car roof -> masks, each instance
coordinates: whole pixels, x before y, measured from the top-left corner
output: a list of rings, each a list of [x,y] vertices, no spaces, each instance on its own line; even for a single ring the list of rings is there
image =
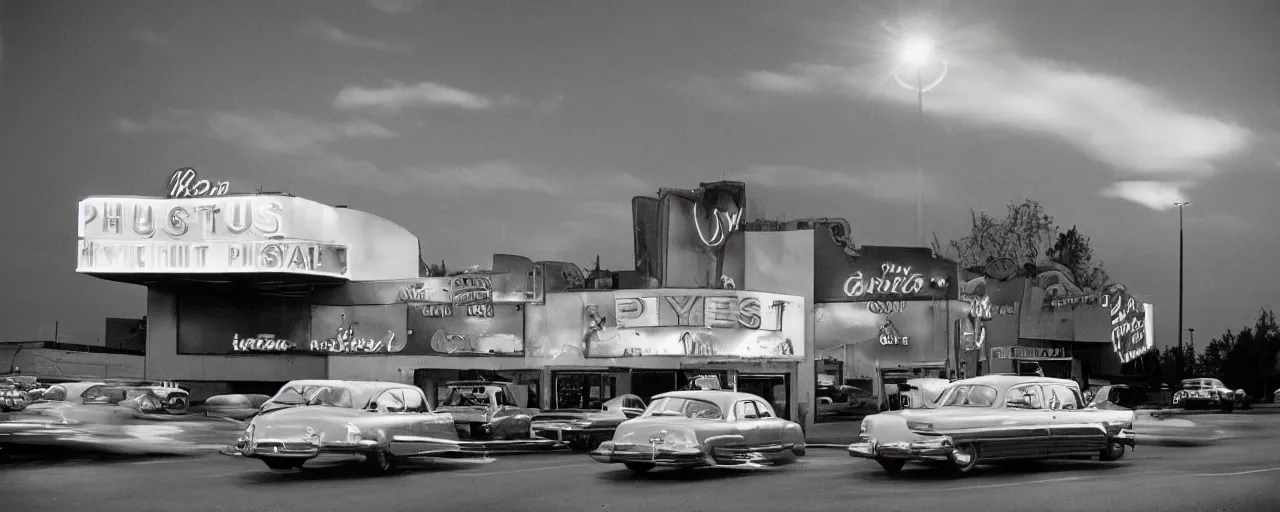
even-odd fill
[[[679,398],[700,400],[710,402],[727,411],[736,402],[742,400],[754,400],[767,403],[765,400],[758,396],[753,394],[728,390],[681,390],[659,394],[652,397],[654,401],[663,398]]]
[[[420,389],[413,385],[393,382],[373,381],[327,380],[316,379],[314,380],[297,380],[288,382],[282,389],[292,386],[320,386],[341,387],[347,389],[352,395],[352,401],[358,407],[368,403],[377,393],[390,389]]]
[[[1006,388],[1018,384],[1040,383],[1041,384],[1058,384],[1079,387],[1078,383],[1072,380],[1048,377],[1032,376],[1004,375],[985,375],[982,376],[959,380],[951,382],[953,385],[968,384],[972,384],[985,385],[997,388]]]

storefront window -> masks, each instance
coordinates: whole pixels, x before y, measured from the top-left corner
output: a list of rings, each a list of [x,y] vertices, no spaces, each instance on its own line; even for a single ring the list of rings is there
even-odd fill
[[[616,397],[616,377],[610,374],[598,373],[578,373],[558,372],[553,375],[555,391],[555,402],[552,408],[559,409],[584,409],[595,410],[602,409],[604,402]]]

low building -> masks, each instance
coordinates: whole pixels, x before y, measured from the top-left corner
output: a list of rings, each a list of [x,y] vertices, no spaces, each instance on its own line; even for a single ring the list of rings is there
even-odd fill
[[[141,350],[100,346],[94,346],[47,341],[0,342],[0,375],[18,375],[33,376],[48,382],[67,380],[121,379],[142,379],[145,372],[145,355]]]

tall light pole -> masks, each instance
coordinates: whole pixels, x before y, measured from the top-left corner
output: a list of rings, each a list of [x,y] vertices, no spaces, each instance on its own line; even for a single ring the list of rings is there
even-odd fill
[[[1189,205],[1189,201],[1173,203],[1178,207],[1179,215],[1179,271],[1178,332],[1179,334],[1177,359],[1179,380],[1183,379],[1183,373],[1185,369],[1184,354],[1181,332],[1183,332],[1183,311],[1184,289],[1184,241],[1183,218],[1183,207]]]
[[[916,92],[918,117],[916,149],[917,183],[916,241],[921,246],[926,245],[923,223],[923,191],[924,187],[923,168],[923,156],[925,121],[924,116],[924,93],[938,86],[942,81],[948,69],[947,63],[938,57],[932,40],[925,37],[917,37],[906,41],[902,44],[900,66],[893,74],[896,81],[905,88]],[[935,62],[941,65],[941,69],[936,79],[929,83],[924,83],[924,69]],[[913,72],[913,81],[904,80],[899,72],[903,66]]]

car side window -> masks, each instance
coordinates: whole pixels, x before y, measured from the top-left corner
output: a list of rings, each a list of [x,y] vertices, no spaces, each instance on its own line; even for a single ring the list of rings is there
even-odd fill
[[[1050,391],[1055,395],[1054,401],[1056,405],[1055,409],[1064,410],[1073,410],[1080,409],[1082,406],[1078,395],[1078,391],[1070,387],[1063,385],[1055,385],[1050,387]]]
[[[644,409],[644,403],[638,399],[633,398],[626,400],[626,407],[640,409]]]
[[[405,411],[405,405],[403,397],[400,390],[386,390],[376,400],[374,404],[374,411],[381,413],[393,413]]]
[[[754,402],[753,401],[740,401],[735,404],[735,415],[738,420],[751,420],[758,419],[760,416]]]
[[[429,411],[424,395],[419,390],[413,389],[402,389],[404,401],[405,412],[416,413],[424,413]]]
[[[1039,386],[1033,384],[1031,385],[1024,385],[1010,388],[1007,394],[1007,402],[1016,408],[1042,410],[1044,406],[1043,394]],[[1015,403],[1020,405],[1013,405]]]
[[[769,411],[768,406],[761,402],[753,402],[755,405],[758,413],[758,417],[762,419],[767,418],[772,418],[773,416]]]

